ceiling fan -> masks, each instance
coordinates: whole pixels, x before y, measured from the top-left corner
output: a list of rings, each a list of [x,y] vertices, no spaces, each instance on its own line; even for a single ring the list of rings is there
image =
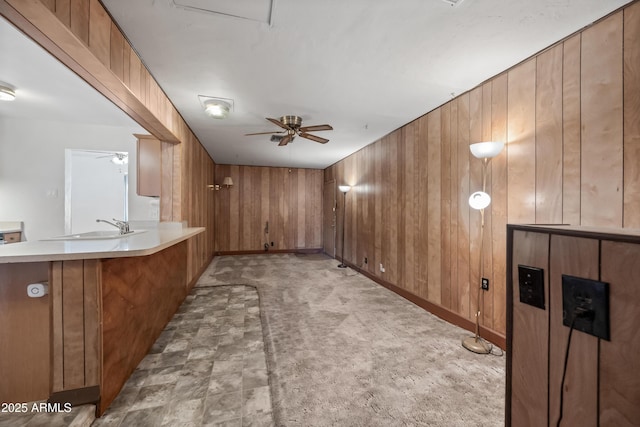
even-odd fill
[[[311,140],[323,144],[330,140],[314,135],[307,133],[310,132],[321,131],[334,129],[329,124],[306,126],[302,127],[302,118],[298,116],[288,115],[281,117],[279,120],[271,118],[265,118],[269,121],[283,129],[282,131],[267,132],[263,132],[246,134],[245,136],[268,134],[286,134],[284,135],[273,135],[271,139],[273,141],[279,141],[279,146],[284,146],[291,142],[297,136]]]

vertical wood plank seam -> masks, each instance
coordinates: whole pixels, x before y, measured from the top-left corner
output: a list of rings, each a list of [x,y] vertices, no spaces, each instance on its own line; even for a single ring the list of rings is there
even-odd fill
[[[550,322],[552,305],[551,304],[550,275],[551,265],[552,245],[551,243],[553,236],[549,235],[547,242],[547,264],[546,262],[547,270],[546,274],[547,280],[547,286],[549,298],[547,303],[548,307],[547,324],[547,418],[547,427],[551,426],[550,412],[551,376],[551,320]],[[543,274],[544,279],[545,274]]]
[[[64,302],[65,290],[64,271],[65,265],[64,261],[60,261],[60,273],[61,299],[60,305],[61,329],[61,359],[62,370],[60,374],[62,378],[61,377],[61,382],[62,390],[66,390],[65,383],[65,374],[64,376],[65,368],[65,352],[64,339],[65,327],[64,329],[65,317]]]
[[[597,338],[597,343],[596,372],[596,388],[597,386],[596,395],[596,426],[600,427],[600,408],[601,400],[600,402],[601,394],[601,368],[600,364],[601,356],[601,338]],[[598,239],[598,280],[602,280],[602,240]]]
[[[86,301],[85,282],[86,266],[87,261],[83,259],[82,278],[82,293],[83,297],[82,299],[83,303],[81,307],[82,311],[82,326],[83,348],[82,368],[83,376],[83,382],[84,386],[87,386],[87,374],[86,370],[87,366],[86,361],[87,356],[86,327],[86,315],[85,306],[84,302]]]

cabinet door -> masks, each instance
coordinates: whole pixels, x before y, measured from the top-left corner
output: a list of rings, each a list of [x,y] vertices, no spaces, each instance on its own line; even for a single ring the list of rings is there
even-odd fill
[[[139,135],[135,135],[138,137],[137,150],[137,195],[144,196],[159,197],[161,189],[161,145],[160,141],[151,136]]]

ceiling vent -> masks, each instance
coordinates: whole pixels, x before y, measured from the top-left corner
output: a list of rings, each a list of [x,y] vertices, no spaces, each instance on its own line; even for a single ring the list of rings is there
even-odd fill
[[[443,0],[443,1],[451,6],[457,6],[461,4],[464,0]]]

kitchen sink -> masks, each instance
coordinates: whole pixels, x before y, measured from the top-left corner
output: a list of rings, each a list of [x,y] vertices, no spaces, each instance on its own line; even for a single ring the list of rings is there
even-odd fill
[[[118,230],[102,230],[100,231],[95,231],[51,237],[43,240],[50,241],[62,240],[66,241],[89,240],[95,240],[114,239],[125,238],[146,232],[146,230],[133,231],[126,234],[121,235]]]

